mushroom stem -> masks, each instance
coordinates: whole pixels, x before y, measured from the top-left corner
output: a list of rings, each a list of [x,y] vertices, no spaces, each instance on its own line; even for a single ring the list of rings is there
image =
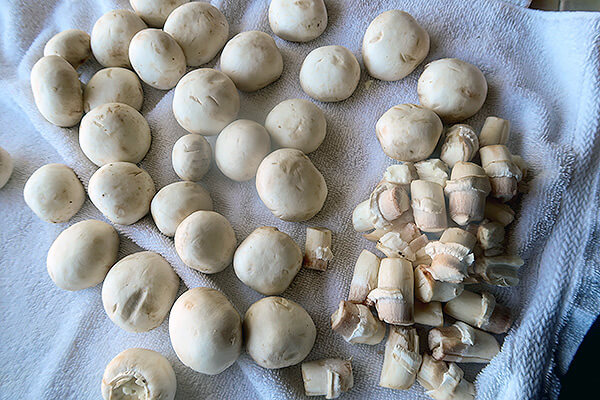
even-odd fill
[[[496,303],[496,299],[491,293],[485,292],[479,294],[465,290],[461,295],[447,303],[444,307],[444,312],[454,318],[491,333],[499,334],[507,332],[512,323],[512,319],[510,311],[508,308]]]
[[[510,122],[507,120],[493,116],[487,117],[481,130],[479,137],[479,142],[481,147],[493,145],[505,145],[508,141],[510,133]]]
[[[396,220],[392,221],[391,225],[376,229],[370,232],[363,234],[364,238],[370,241],[376,242],[387,233],[392,231],[396,231],[400,229],[408,223],[413,223],[414,221],[412,210],[411,208],[405,212],[398,218]]]
[[[385,352],[379,385],[383,387],[394,389],[405,390],[410,388],[414,382],[422,360],[419,350],[419,338],[415,328],[408,328],[392,326],[389,333],[385,348]]]
[[[490,179],[491,191],[491,196],[503,201],[507,201],[513,198],[517,193],[517,183],[522,179],[522,173],[518,166],[513,161],[512,155],[506,146],[502,145],[491,145],[480,148],[481,163],[483,168]]]
[[[305,391],[306,396],[326,396],[325,399],[333,399],[337,398],[344,392],[350,390],[353,386],[353,377],[352,368],[350,360],[335,359],[331,358],[316,361],[304,362],[301,367]]]
[[[478,242],[485,256],[496,256],[502,254],[504,251],[503,241],[504,243],[505,230],[503,225],[498,222],[492,221],[490,222],[485,222],[480,225],[477,230],[477,236]]]
[[[507,205],[496,200],[492,199],[488,199],[486,202],[484,214],[485,218],[499,223],[504,226],[506,226],[513,222],[515,214],[513,210]]]
[[[437,361],[429,355],[425,354],[420,368],[417,377],[418,382],[426,389],[426,394],[436,400],[470,400],[474,399],[475,393],[475,389],[474,385],[463,378],[464,373],[456,364],[452,363],[448,364],[443,361]]]
[[[387,168],[383,176],[384,180],[390,183],[403,186],[406,189],[408,189],[410,184],[413,180],[418,179],[418,175],[415,167],[412,162],[403,162],[403,163],[392,165]]]
[[[519,268],[525,263],[518,255],[501,255],[499,256],[489,257],[483,256],[477,258],[475,264],[470,267],[470,275],[479,281],[494,285],[504,287],[515,286],[519,283],[518,272]]]
[[[429,347],[434,359],[454,362],[477,363],[488,363],[500,350],[499,344],[491,334],[474,328],[462,322],[459,321],[451,326],[431,329],[428,336]]]
[[[452,171],[451,180],[447,182],[445,189],[449,201],[448,208],[451,219],[459,225],[466,225],[474,221],[479,221],[483,219],[485,207],[486,197],[490,192],[491,188],[489,180],[483,168],[473,163],[463,162],[457,162]]]
[[[303,262],[303,266],[310,269],[326,271],[328,262],[333,258],[333,254],[331,250],[332,232],[325,228],[318,228],[308,227],[306,232],[305,251]]]
[[[414,309],[414,319],[417,324],[439,327],[443,326],[444,322],[443,314],[442,310],[442,306],[440,302],[435,302],[423,303],[415,300]]]
[[[427,266],[423,265],[419,265],[414,271],[415,291],[415,297],[420,301],[426,303],[434,301],[445,302],[453,299],[463,293],[464,287],[462,283],[455,283],[443,282],[435,280],[429,271]]]
[[[444,162],[439,159],[428,159],[415,163],[415,167],[418,173],[419,179],[437,183],[444,188],[449,176],[449,172],[448,166]]]
[[[365,249],[360,254],[355,264],[353,276],[349,291],[348,300],[352,302],[359,303],[365,302],[370,291],[377,287],[377,280],[380,264],[380,259],[376,255]]]
[[[403,258],[386,258],[381,261],[378,277],[378,287],[374,289],[369,293],[368,298],[375,306],[380,320],[396,325],[412,325],[414,322],[414,277],[412,264],[407,260]]]
[[[443,190],[442,186],[434,182],[422,180],[416,180],[411,183],[411,192],[413,213],[416,225],[423,231],[428,232],[439,232],[444,230],[447,226],[446,208]]]
[[[425,247],[425,251],[432,259],[431,265],[428,269],[435,279],[443,282],[460,283],[468,276],[468,267],[473,263],[474,259],[472,251],[476,242],[476,237],[467,231],[457,228],[449,228],[444,231],[439,241],[431,242]]]
[[[446,137],[443,145],[442,145],[440,158],[452,169],[457,162],[466,162],[472,159],[479,148],[479,141],[475,132],[471,126],[464,124],[457,124],[449,128],[446,133]]]
[[[362,304],[356,304],[344,300],[340,301],[338,309],[332,314],[331,319],[332,330],[339,334],[348,342],[354,344],[362,344],[375,345],[381,342],[384,338],[386,329],[384,324],[373,315],[368,307]]]
[[[369,200],[365,200],[356,206],[353,212],[352,219],[354,230],[358,232],[364,232],[373,229],[373,224],[371,220],[371,216],[369,206],[370,203]]]
[[[407,223],[401,229],[388,232],[379,239],[376,248],[386,255],[388,257],[404,257],[412,262],[416,260],[416,253],[414,248],[421,249],[417,246],[422,243],[422,239],[413,246],[410,245],[413,241],[421,236],[421,233],[414,223]]]
[[[395,220],[399,218],[402,214],[410,209],[410,202],[407,191],[401,185],[395,185],[385,181],[381,181],[371,194],[369,200],[369,208],[372,224],[374,228],[379,229],[392,225]]]

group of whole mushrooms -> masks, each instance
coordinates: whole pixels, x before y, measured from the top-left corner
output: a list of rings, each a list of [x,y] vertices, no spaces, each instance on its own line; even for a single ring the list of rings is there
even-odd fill
[[[81,290],[103,282],[102,299],[108,318],[125,331],[141,332],[153,329],[169,316],[169,335],[176,354],[185,365],[204,374],[219,374],[235,362],[244,345],[251,358],[263,368],[282,368],[303,362],[316,341],[316,325],[302,306],[279,295],[286,290],[301,267],[324,271],[332,258],[330,229],[307,227],[304,253],[289,235],[272,227],[259,227],[239,244],[229,220],[213,210],[211,195],[199,182],[210,168],[213,152],[205,136],[218,135],[214,146],[214,163],[227,178],[240,182],[255,178],[257,193],[264,204],[278,219],[305,222],[320,211],[328,194],[324,178],[306,155],[317,149],[326,136],[326,119],[318,105],[303,99],[284,100],[268,113],[264,125],[248,120],[236,120],[240,105],[239,91],[257,91],[280,78],[283,59],[272,36],[260,31],[242,32],[229,40],[229,25],[223,14],[211,4],[184,0],[130,0],[134,11],[114,10],[102,15],[89,34],[73,29],[59,33],[47,42],[43,57],[32,67],[31,82],[35,103],[46,120],[60,127],[79,126],[79,143],[86,158],[99,167],[89,180],[87,192],[93,204],[114,224],[132,225],[150,212],[159,231],[173,238],[177,254],[187,266],[207,274],[218,273],[232,264],[238,279],[266,297],[253,304],[242,317],[222,292],[207,288],[192,288],[176,299],[180,278],[161,255],[146,250],[117,260],[119,234],[109,223],[90,219],[70,226],[58,236],[48,251],[47,268],[52,281],[63,290]],[[407,390],[417,378],[433,399],[473,399],[474,389],[454,362],[488,362],[500,349],[492,334],[506,333],[511,323],[511,313],[488,292],[474,293],[463,286],[481,282],[502,286],[515,285],[522,259],[505,253],[505,228],[515,216],[506,202],[514,198],[527,165],[508,150],[509,122],[489,116],[479,134],[467,124],[443,126],[469,118],[481,108],[487,95],[487,81],[478,67],[457,59],[441,59],[426,65],[416,87],[421,105],[401,104],[390,108],[376,123],[376,135],[385,154],[401,163],[389,166],[369,198],[357,206],[352,216],[354,228],[376,244],[384,259],[365,249],[357,260],[349,293],[331,317],[332,328],[350,343],[374,345],[382,341],[390,324],[380,381],[382,387]],[[429,35],[410,14],[392,9],[374,18],[363,37],[362,57],[370,76],[393,82],[408,76],[429,53]],[[106,368],[102,382],[103,399],[174,399],[177,381],[171,365],[161,354],[145,349],[127,349],[115,357]],[[144,99],[140,80],[161,91],[174,88],[173,111],[176,120],[188,133],[174,144],[171,165],[181,180],[156,191],[151,175],[137,165],[151,148],[151,129],[140,111]],[[67,223],[83,205],[87,193],[75,173],[63,164],[48,164],[35,171],[24,186],[24,202],[45,222]],[[324,46],[311,51],[303,62],[299,79],[304,92],[320,102],[338,102],[350,97],[359,83],[360,65],[354,55],[343,46]],[[324,0],[271,0],[268,18],[273,33],[287,41],[306,42],[320,36],[328,25]],[[331,358],[301,364],[306,395],[334,398],[353,387],[352,367],[349,360]],[[103,66],[83,88],[76,70],[92,55]],[[9,154],[0,147],[0,188],[8,181],[13,168]],[[428,335],[430,355],[419,352],[419,336],[413,324],[433,326]],[[214,59],[221,50],[219,69],[199,68],[186,73],[186,67],[197,67]],[[457,320],[445,328],[443,313]],[[439,150],[439,159],[428,158]]]

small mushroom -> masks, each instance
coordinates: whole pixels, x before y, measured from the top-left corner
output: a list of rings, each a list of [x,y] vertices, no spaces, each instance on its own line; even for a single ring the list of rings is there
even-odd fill
[[[493,145],[505,145],[508,141],[510,134],[510,122],[501,118],[491,116],[487,117],[481,130],[479,138],[479,142],[481,147]]]
[[[471,126],[464,124],[457,124],[449,128],[446,133],[444,144],[442,145],[440,158],[452,169],[457,162],[468,162],[474,157],[479,148],[479,140],[476,133]]]
[[[351,302],[342,300],[339,304],[338,309],[331,315],[331,324],[332,330],[341,335],[345,341],[354,344],[360,344],[375,345],[381,342],[385,336],[386,328],[384,324],[374,316],[368,307],[362,304],[355,304]]]
[[[379,319],[389,324],[406,326],[414,324],[414,277],[413,266],[407,259],[400,258],[384,258],[381,262],[378,275],[378,286],[370,292],[367,298],[370,304],[374,304],[378,313]]]
[[[500,347],[496,339],[491,334],[471,327],[463,322],[459,321],[450,326],[435,328],[429,331],[428,338],[429,347],[432,353],[433,359],[453,362],[476,363],[489,363],[494,356],[500,351]]]
[[[301,2],[297,1],[281,0],[271,0],[268,12],[268,16],[270,27],[275,34],[285,40],[296,42],[308,42],[320,36],[326,28],[328,20],[326,7],[323,0],[305,0]]]
[[[476,221],[481,221],[484,217],[486,199],[491,190],[490,182],[484,170],[476,164],[468,162],[459,162],[454,165],[451,175],[451,180],[446,183],[445,192],[448,197],[448,209],[450,217],[457,224],[463,226]]]
[[[0,189],[6,185],[12,174],[13,170],[13,162],[11,157],[9,153],[4,149],[0,146]]]
[[[317,361],[305,362],[302,365],[302,374],[306,396],[326,396],[325,399],[334,399],[340,397],[342,393],[350,390],[353,386],[353,377],[351,364],[351,360],[333,359],[325,359]]]
[[[147,27],[143,20],[138,17],[134,12],[127,10],[112,10],[101,16],[96,22],[93,27],[91,35],[91,49],[96,60],[104,67],[118,67],[131,68],[128,51],[130,43],[135,34]]]
[[[365,302],[370,291],[377,287],[377,281],[380,264],[380,258],[376,256],[376,255],[365,249],[360,254],[356,262],[350,287],[348,298],[349,301],[356,303],[361,303]]]
[[[442,186],[434,182],[422,180],[416,180],[411,183],[412,210],[415,222],[419,229],[425,232],[440,232],[447,228],[448,224],[447,221],[445,200]]]
[[[497,334],[506,333],[512,324],[512,319],[510,311],[507,307],[497,304],[494,296],[488,292],[483,292],[479,294],[465,290],[461,295],[449,301],[444,307],[444,312],[454,318],[486,331]]]
[[[46,44],[44,48],[44,56],[55,55],[62,57],[72,65],[76,69],[84,63],[92,54],[90,43],[90,35],[86,32],[76,29],[68,29],[70,30],[63,31],[53,36]]]
[[[436,360],[428,354],[424,354],[422,363],[417,376],[417,380],[426,390],[426,394],[436,400],[473,400],[475,395],[475,389],[474,385],[463,378],[464,372],[454,363],[447,364],[446,362]]]
[[[473,249],[476,243],[476,237],[469,232],[458,228],[448,228],[443,233],[439,241],[430,242],[426,245],[425,250],[432,260],[431,266],[427,267],[429,271],[435,279],[443,282],[460,283],[468,276],[468,268],[474,261]]]
[[[133,71],[119,67],[103,68],[94,74],[85,87],[83,94],[83,103],[85,112],[107,103],[121,103],[126,104],[140,111],[143,103],[143,90],[138,77]]]
[[[130,0],[131,7],[134,9],[136,14],[148,25],[155,28],[162,28],[169,15],[180,6],[188,2],[190,0]]]
[[[210,144],[202,135],[194,134],[188,134],[178,139],[173,148],[172,153],[172,165],[175,172],[180,179],[190,181],[199,181],[204,177],[210,168],[212,157],[212,152]]]
[[[385,348],[384,359],[380,376],[379,386],[399,390],[406,390],[410,388],[414,382],[422,360],[419,350],[419,337],[415,328],[410,328],[391,326]]]
[[[507,147],[503,145],[491,145],[480,148],[480,153],[482,166],[489,178],[491,186],[491,196],[496,198],[503,202],[512,199],[517,193],[517,185],[522,177],[522,171],[514,162],[511,154]]]

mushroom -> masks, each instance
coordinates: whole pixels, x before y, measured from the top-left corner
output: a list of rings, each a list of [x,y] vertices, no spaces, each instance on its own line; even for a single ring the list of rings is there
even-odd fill
[[[443,127],[441,120],[434,112],[424,107],[412,104],[400,104],[391,108],[380,117],[376,125],[376,135],[385,154],[389,157],[398,161],[411,162],[421,161],[429,157],[434,150],[442,133]]]
[[[300,83],[304,92],[314,99],[324,102],[336,102],[344,100],[350,97],[357,87],[360,77],[360,66],[355,56],[346,47],[335,45],[330,45],[317,48],[313,50],[307,55],[302,64],[300,72]]]
[[[82,151],[95,165],[102,166],[109,163],[122,161],[137,164],[144,158],[150,148],[151,140],[150,128],[145,118],[134,108],[126,104],[116,103],[106,103],[94,108],[83,117],[79,130],[79,141]]]
[[[12,174],[13,170],[13,162],[11,157],[9,153],[4,149],[0,146],[0,189],[6,185]]]
[[[302,253],[299,247],[290,236],[273,227],[259,227],[250,234],[238,247],[234,255],[233,264],[235,273],[242,282],[253,289],[264,295],[273,295],[280,294],[286,290],[302,266]]]
[[[488,292],[483,292],[479,294],[465,290],[461,295],[449,301],[444,307],[444,312],[454,318],[486,331],[497,334],[506,333],[512,324],[512,319],[510,311],[507,307],[497,304],[494,296]]]
[[[501,225],[506,226],[513,222],[515,214],[513,210],[506,204],[502,203],[497,200],[488,198],[485,205],[484,216],[488,220],[499,222]]]
[[[179,359],[187,366],[200,373],[214,375],[221,373],[233,364],[241,354],[242,344],[242,321],[240,315],[222,292],[207,287],[197,287],[187,291],[179,297],[173,306],[169,319],[169,332],[171,343]]]
[[[323,0],[306,0],[302,2],[285,0],[271,0],[268,12],[268,16],[270,27],[275,34],[285,40],[296,42],[308,42],[320,36],[326,28],[328,20],[326,7]]]
[[[410,388],[414,382],[422,360],[419,350],[419,337],[415,328],[408,328],[391,326],[385,348],[384,359],[381,372],[379,386],[399,390],[405,390]]]
[[[457,283],[461,283],[468,275],[468,268],[474,261],[473,249],[476,243],[476,237],[468,231],[458,228],[448,228],[443,233],[439,241],[429,242],[425,248],[426,253],[432,258],[432,262],[428,269],[434,279],[444,282]]]
[[[88,194],[92,202],[108,219],[114,223],[125,225],[130,225],[136,222],[148,213],[151,201],[156,191],[153,180],[147,172],[134,164],[127,162],[115,162],[103,166],[95,172],[89,180],[88,189]]]
[[[411,162],[404,162],[392,165],[386,168],[386,170],[383,176],[384,180],[390,183],[401,186],[408,190],[412,181],[419,179],[417,171],[414,164]]]
[[[438,361],[429,355],[425,354],[420,368],[417,377],[418,382],[426,389],[426,394],[436,400],[473,400],[475,395],[475,389],[474,385],[463,378],[464,373],[456,364],[452,363],[448,364],[443,361]]]
[[[251,92],[256,91],[270,84],[279,78],[283,70],[283,60],[280,52],[275,42],[271,36],[263,32],[257,31],[246,31],[238,34],[228,41],[221,54],[220,61],[220,69],[224,73],[233,81],[238,89],[247,92]]]
[[[155,28],[162,28],[166,24],[165,22],[172,12],[180,6],[188,2],[190,0],[130,0],[130,4],[140,18],[148,25]]]
[[[356,303],[361,303],[365,302],[370,291],[377,287],[377,281],[380,264],[380,258],[376,256],[376,255],[365,249],[360,254],[356,262],[350,287],[348,298],[349,301]]]
[[[215,145],[215,161],[220,171],[227,177],[232,180],[241,182],[250,180],[254,177],[261,162],[270,151],[271,147],[270,138],[269,134],[263,126],[253,121],[242,119],[233,122],[223,129],[217,138]]]
[[[333,359],[325,359],[317,361],[305,362],[301,366],[305,392],[306,396],[326,396],[326,399],[334,399],[339,397],[342,393],[350,390],[353,386],[353,377],[351,364],[351,360]]]
[[[160,325],[166,317],[174,302],[179,286],[179,278],[171,266],[163,257],[156,253],[145,251],[132,254],[122,259],[113,266],[107,274],[102,287],[102,300],[104,308],[109,318],[119,327],[130,332],[143,332],[151,330]]]
[[[283,368],[297,364],[304,360],[311,350],[314,344],[316,336],[316,329],[313,321],[307,312],[299,304],[281,297],[268,297],[260,300],[251,305],[244,316],[243,329],[247,352],[257,364],[264,368],[271,369]]]
[[[191,2],[178,7],[169,15],[164,24],[164,31],[171,35],[181,47],[185,55],[187,65],[195,67],[206,63],[212,60],[223,47],[227,40],[229,33],[229,25],[224,15],[215,7],[209,3],[201,2]]]
[[[286,221],[304,221],[310,219],[320,211],[327,196],[327,188],[324,178],[306,155],[299,150],[286,148],[274,151],[262,160],[258,168],[256,176],[256,187],[260,198],[267,208],[277,217]]]
[[[212,152],[210,144],[203,136],[196,134],[189,134],[183,136],[176,141],[172,151],[172,165],[175,172],[181,180],[198,181],[202,179],[209,170],[212,158]]]
[[[415,298],[424,303],[435,301],[440,302],[447,302],[459,296],[464,291],[464,285],[461,283],[442,282],[434,279],[431,273],[426,265],[419,265],[414,269],[415,293]]]
[[[178,83],[175,90],[173,100],[173,113],[179,125],[189,132],[209,136],[216,135],[237,117],[240,106],[240,101],[238,92],[232,80],[222,72],[207,68],[193,70],[186,74]]]
[[[437,183],[444,188],[449,177],[450,172],[448,166],[444,162],[439,159],[433,159],[429,159],[420,161],[414,164],[418,174],[420,180],[424,180]]]
[[[54,55],[50,55],[42,58],[36,62],[31,71],[31,85],[35,103],[39,111],[46,120],[55,125],[62,127],[71,127],[77,124],[81,119],[83,112],[83,105],[81,84],[77,73],[70,63],[61,57]]]
[[[34,213],[41,219],[48,222],[57,223],[67,222],[79,211],[85,200],[85,192],[83,186],[75,174],[72,169],[62,164],[47,164],[36,170],[30,177],[25,184],[24,189],[24,198],[25,202]]]
[[[44,48],[44,56],[55,55],[60,56],[72,65],[76,69],[84,63],[90,57],[92,53],[90,45],[90,35],[86,32],[76,29],[68,29],[70,30],[63,31],[53,36],[46,44]]]
[[[177,226],[188,216],[196,211],[203,210],[211,211],[213,208],[213,203],[210,194],[202,185],[193,182],[185,181],[183,182],[176,182],[168,185],[159,190],[152,200],[150,208],[153,219],[159,230],[166,236],[173,237],[175,234]]]
[[[442,145],[440,158],[452,169],[457,162],[468,162],[474,157],[479,148],[479,140],[474,130],[471,126],[464,124],[457,124],[449,128],[446,133],[444,144]]]
[[[269,133],[274,146],[278,148],[293,148],[301,150],[306,154],[313,152],[320,146],[326,135],[326,120],[323,111],[313,103],[307,100],[301,99],[289,99],[280,103],[271,110],[267,116],[265,122],[265,127]]]
[[[158,29],[145,29],[138,32],[131,40],[129,47],[129,58],[133,68],[142,81],[157,89],[163,90],[167,90],[176,86],[181,77],[185,74],[186,68],[186,61],[183,51],[176,41],[167,33]]]
[[[333,254],[331,250],[332,232],[326,228],[319,228],[307,227],[306,233],[305,250],[303,261],[303,266],[306,268],[322,271],[327,269],[328,262],[333,259]]]
[[[411,182],[411,188],[412,206],[415,223],[419,229],[425,232],[440,232],[447,228],[447,220],[444,193],[442,186],[434,182],[423,180],[416,180]]]
[[[487,95],[487,82],[482,72],[474,65],[455,58],[445,58],[429,63],[425,68],[418,81],[417,91],[420,103],[425,107],[431,109],[447,123],[457,122],[471,117],[482,107]]]
[[[524,261],[517,255],[501,255],[493,257],[481,256],[476,258],[475,262],[469,270],[470,276],[481,282],[503,287],[516,286],[519,281],[518,273],[520,267],[524,265]]]
[[[491,196],[496,198],[503,202],[512,199],[517,193],[517,185],[522,177],[522,171],[513,160],[511,153],[505,145],[491,145],[480,148],[481,162],[482,166],[489,178],[491,186]]]
[[[134,12],[127,10],[112,10],[101,16],[96,22],[93,27],[91,35],[91,49],[96,60],[104,67],[120,67],[131,68],[128,51],[130,43],[135,34],[147,27],[145,23]]]
[[[108,363],[103,374],[101,388],[103,400],[110,400],[120,399],[127,400],[131,399],[148,400],[174,400],[176,391],[176,375],[169,361],[163,356],[155,351],[139,348],[130,348],[120,353]]]
[[[138,77],[134,72],[124,68],[115,67],[100,70],[94,74],[85,87],[83,93],[83,103],[84,111],[88,112],[92,109],[103,104],[110,103],[121,103],[126,104],[140,111],[143,103],[143,90]]]
[[[349,301],[341,300],[337,309],[331,316],[331,326],[333,331],[339,334],[348,342],[352,344],[360,344],[375,345],[380,343],[383,339],[386,332],[386,328],[384,324],[374,316],[368,307],[362,304],[355,304]]]
[[[228,220],[223,216],[213,211],[196,211],[184,219],[178,226],[175,233],[175,246],[177,253],[185,264],[194,269],[209,274],[220,272],[226,268],[231,263],[237,243],[234,231]]]
[[[421,27],[411,15],[403,11],[397,10],[389,10],[378,15],[369,25],[365,33],[362,44],[362,52],[363,60],[368,71],[372,77],[386,81],[397,81],[407,76],[422,62],[429,52],[430,40],[427,31]]]
[[[475,363],[489,363],[494,356],[500,351],[500,347],[496,339],[489,333],[473,328],[463,322],[458,321],[451,326],[435,328],[429,331],[428,338],[429,348],[434,359],[452,362]]]
[[[491,116],[487,117],[481,130],[479,138],[480,146],[483,147],[493,145],[506,145],[510,135],[510,122],[501,118]]]
[[[374,304],[377,310],[379,319],[389,324],[406,326],[414,324],[414,284],[413,265],[407,260],[398,256],[398,258],[385,258],[381,260],[378,276],[378,286],[370,292],[367,298],[370,304]]]
[[[119,236],[113,227],[105,222],[94,220],[86,220],[75,224],[60,233],[49,249],[47,257],[47,269],[50,277],[59,288],[72,291],[85,289],[96,285],[103,281],[106,275],[117,259],[119,244]]]
[[[505,230],[503,225],[498,222],[492,221],[486,221],[478,226],[477,231],[477,235],[478,243],[483,251],[485,256],[496,256],[501,255],[504,251],[504,247],[503,243],[505,238]]]
[[[443,314],[442,307],[441,303],[436,301],[425,303],[419,301],[415,301],[414,306],[414,317],[415,323],[429,326],[440,327],[444,325],[444,319]]]
[[[481,221],[484,217],[486,199],[491,190],[490,182],[484,170],[479,165],[469,162],[457,162],[452,169],[451,180],[446,183],[445,191],[448,197],[448,209],[450,218],[456,223],[463,226],[475,221]]]

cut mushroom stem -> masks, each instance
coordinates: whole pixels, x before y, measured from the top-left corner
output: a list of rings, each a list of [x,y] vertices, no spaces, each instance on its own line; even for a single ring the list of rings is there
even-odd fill
[[[507,205],[496,200],[487,198],[489,199],[486,202],[484,215],[486,219],[498,222],[504,226],[506,226],[513,222],[515,214],[513,210]]]
[[[425,354],[420,368],[417,377],[418,382],[426,389],[426,394],[436,400],[470,400],[474,399],[475,393],[475,388],[473,384],[465,380],[463,376],[464,372],[455,364],[436,360],[428,354]]]
[[[476,363],[489,363],[492,358],[499,352],[500,348],[498,342],[491,334],[474,328],[462,322],[459,321],[451,326],[431,329],[428,336],[429,347],[432,353],[433,359],[453,362]]]
[[[371,219],[370,206],[370,200],[365,200],[357,205],[353,212],[352,219],[354,230],[358,232],[365,232],[369,230],[373,229],[373,224]]]
[[[500,223],[495,221],[489,221],[481,224],[477,230],[477,236],[478,242],[485,256],[494,256],[501,255],[504,251],[504,245],[503,245],[505,234],[504,226]]]
[[[400,217],[409,207],[408,197],[405,189],[400,186],[395,186],[395,187],[382,191],[377,200],[380,212],[384,219],[388,221],[393,221]]]
[[[332,234],[330,230],[325,228],[318,228],[308,227],[306,233],[305,252],[303,262],[303,266],[307,268],[323,271],[327,269],[328,262],[333,258],[333,254],[331,250]]]
[[[356,262],[348,296],[348,300],[352,302],[359,303],[365,302],[370,291],[377,287],[377,279],[380,266],[380,258],[374,254],[367,250],[363,250],[359,256]]]
[[[405,212],[398,218],[391,223],[391,225],[382,228],[376,229],[370,232],[363,234],[364,238],[370,241],[376,242],[387,233],[392,231],[396,231],[403,228],[407,223],[413,223],[414,220],[411,208]]]
[[[383,387],[394,389],[405,390],[410,388],[414,382],[422,360],[419,350],[419,338],[415,328],[408,328],[392,326],[389,333],[385,348],[385,352],[379,385]]]
[[[302,363],[302,375],[306,396],[326,396],[325,399],[334,399],[339,397],[342,393],[350,390],[353,386],[353,376],[351,362],[348,360],[330,358],[316,361],[306,362]]]
[[[414,223],[407,223],[404,226],[397,230],[391,231],[382,236],[379,240],[376,247],[388,257],[404,257],[412,262],[416,260],[416,250],[420,249],[419,244],[422,248],[427,243],[427,239],[425,235],[421,235],[421,233]],[[416,242],[411,246],[413,241],[421,236],[425,236],[425,244],[423,244],[423,238]]]
[[[475,263],[469,270],[471,277],[475,278],[478,282],[484,282],[492,285],[504,287],[515,286],[519,283],[518,271],[524,262],[518,255],[501,255],[499,256],[489,257],[483,256],[477,258]]]
[[[431,257],[432,262],[428,269],[436,280],[445,282],[458,283],[462,282],[468,275],[468,267],[474,262],[474,256],[472,252],[476,242],[476,237],[467,231],[459,228],[449,228],[444,231],[439,241],[429,242],[425,248],[426,253]]]
[[[424,180],[416,180],[411,183],[411,191],[413,214],[416,225],[424,232],[440,232],[447,228],[447,220],[444,194],[442,186],[437,183]]]
[[[381,261],[378,277],[378,287],[370,292],[368,296],[368,300],[375,305],[378,313],[379,319],[393,325],[412,325],[414,322],[414,276],[412,264],[407,260],[403,258],[386,258]]]
[[[414,309],[414,321],[418,324],[430,326],[439,327],[443,326],[444,322],[443,314],[442,310],[442,306],[440,302],[435,302],[423,303],[415,300]]]
[[[461,295],[447,303],[444,307],[444,312],[450,316],[456,319],[478,328],[492,333],[499,334],[507,332],[512,323],[511,311],[506,307],[496,303],[496,299],[491,293],[483,292],[479,294],[465,290]],[[415,319],[417,308],[415,304]]]
[[[467,162],[458,162],[453,167],[451,176],[451,180],[447,182],[445,189],[449,201],[448,208],[451,219],[459,225],[466,225],[475,221],[481,221],[484,216],[486,197],[490,192],[491,188],[489,180],[483,168],[473,163]]]
[[[479,148],[479,141],[477,135],[471,126],[464,124],[457,124],[449,128],[446,133],[446,137],[443,145],[442,145],[440,158],[452,169],[457,162],[466,162],[472,159]]]
[[[415,167],[412,162],[404,162],[402,163],[389,166],[386,170],[383,177],[385,181],[395,184],[400,185],[407,188],[413,180],[418,179],[418,175]]]
[[[442,188],[445,187],[450,172],[448,167],[442,160],[438,159],[428,159],[426,160],[420,161],[415,164],[415,167],[418,173],[420,180],[424,180],[434,182],[439,184]]]
[[[442,302],[446,302],[451,300],[458,296],[463,292],[464,288],[463,284],[459,283],[455,283],[443,282],[435,280],[426,265],[420,265],[414,270],[415,292],[415,298],[422,302],[426,303],[434,301]]]
[[[480,148],[480,154],[482,166],[490,180],[491,190],[491,196],[497,198],[502,201],[507,201],[513,198],[517,193],[517,185],[522,177],[522,173],[518,166],[513,161],[512,155],[506,146],[502,145],[491,145]]]
[[[331,321],[332,329],[343,337],[348,342],[354,344],[362,344],[375,345],[381,342],[384,338],[386,329],[384,324],[375,317],[367,306],[360,304],[356,304],[342,300],[339,304],[338,308],[331,317]]]
[[[510,133],[510,122],[507,120],[493,116],[487,117],[481,130],[479,137],[479,142],[481,147],[493,145],[505,145],[508,141]]]

